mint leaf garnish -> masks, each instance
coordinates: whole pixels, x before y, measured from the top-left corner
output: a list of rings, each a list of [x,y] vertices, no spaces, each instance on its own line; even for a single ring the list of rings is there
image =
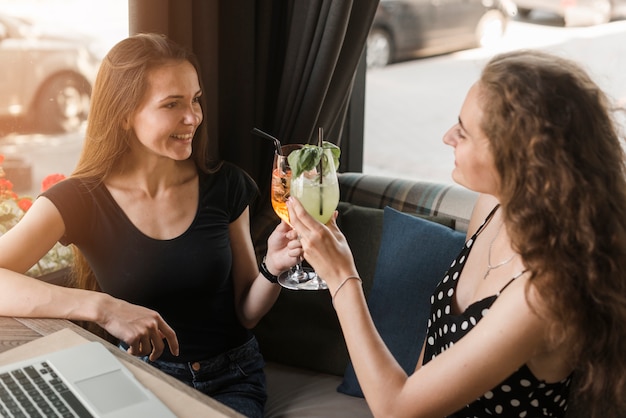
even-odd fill
[[[290,153],[288,157],[289,165],[292,171],[292,176],[297,177],[304,172],[312,170],[319,165],[321,159],[324,158],[323,165],[324,167],[328,167],[326,160],[327,156],[322,151],[328,149],[332,152],[335,169],[339,168],[339,160],[341,151],[339,147],[332,143],[323,140],[322,147],[316,145],[306,144],[301,148]],[[325,173],[327,172],[325,168]]]

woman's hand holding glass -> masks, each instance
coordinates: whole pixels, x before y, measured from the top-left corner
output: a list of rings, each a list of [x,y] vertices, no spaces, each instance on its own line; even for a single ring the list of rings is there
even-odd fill
[[[326,225],[313,218],[296,198],[292,197],[286,202],[289,212],[290,224],[294,230],[287,235],[296,241],[299,236],[299,242],[302,247],[304,258],[326,282],[333,296],[337,287],[345,278],[358,275],[351,250],[344,235],[336,224],[336,211]]]
[[[278,273],[288,270],[301,261],[302,253],[302,248],[301,243],[297,240],[297,236],[289,224],[283,221],[274,229],[267,242],[268,245],[266,259],[266,265],[271,273],[278,275]]]

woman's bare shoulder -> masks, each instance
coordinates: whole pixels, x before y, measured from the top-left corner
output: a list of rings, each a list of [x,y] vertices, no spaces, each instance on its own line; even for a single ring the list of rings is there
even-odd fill
[[[472,213],[470,220],[467,234],[468,238],[472,236],[480,226],[494,207],[499,203],[497,199],[494,196],[486,194],[481,194],[476,201]]]

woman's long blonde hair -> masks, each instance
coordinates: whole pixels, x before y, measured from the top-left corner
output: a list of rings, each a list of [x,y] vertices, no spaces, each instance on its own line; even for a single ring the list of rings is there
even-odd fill
[[[555,56],[535,51],[518,51],[494,57],[485,68],[480,79],[481,105],[484,112],[482,128],[488,138],[501,179],[500,195],[505,219],[514,245],[532,274],[531,282],[542,298],[541,306],[535,307],[548,321],[551,338],[555,344],[564,344],[571,349],[578,391],[573,392],[571,398],[579,400],[576,409],[586,417],[623,417],[626,385],[626,239],[626,169],[622,139],[612,114],[610,100],[577,64]]]
[[[72,177],[79,177],[92,187],[97,186],[119,167],[120,160],[130,150],[130,141],[135,140],[132,131],[125,128],[125,121],[130,119],[142,100],[148,87],[148,75],[152,69],[174,62],[187,61],[193,65],[197,72],[201,89],[203,89],[200,67],[196,58],[191,52],[161,34],[136,34],[117,43],[103,59],[94,85],[85,139],[82,151]],[[204,120],[196,131],[192,144],[191,158],[200,171],[211,172],[219,168],[220,163],[217,144],[209,140]],[[100,290],[94,275],[82,253],[74,246],[74,260],[71,279],[73,285],[80,288],[92,290]],[[201,108],[206,109],[203,97],[201,97]],[[90,329],[97,331],[89,325]]]

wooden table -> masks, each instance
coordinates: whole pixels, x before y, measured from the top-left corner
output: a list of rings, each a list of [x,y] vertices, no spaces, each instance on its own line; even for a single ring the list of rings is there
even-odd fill
[[[172,392],[179,391],[206,406],[211,416],[222,417],[238,417],[242,416],[226,406],[153,367],[119,349],[115,346],[69,321],[57,319],[35,319],[0,317],[0,353],[4,352],[58,331],[69,329],[89,341],[98,341],[105,345],[114,355],[166,383],[172,387]]]

